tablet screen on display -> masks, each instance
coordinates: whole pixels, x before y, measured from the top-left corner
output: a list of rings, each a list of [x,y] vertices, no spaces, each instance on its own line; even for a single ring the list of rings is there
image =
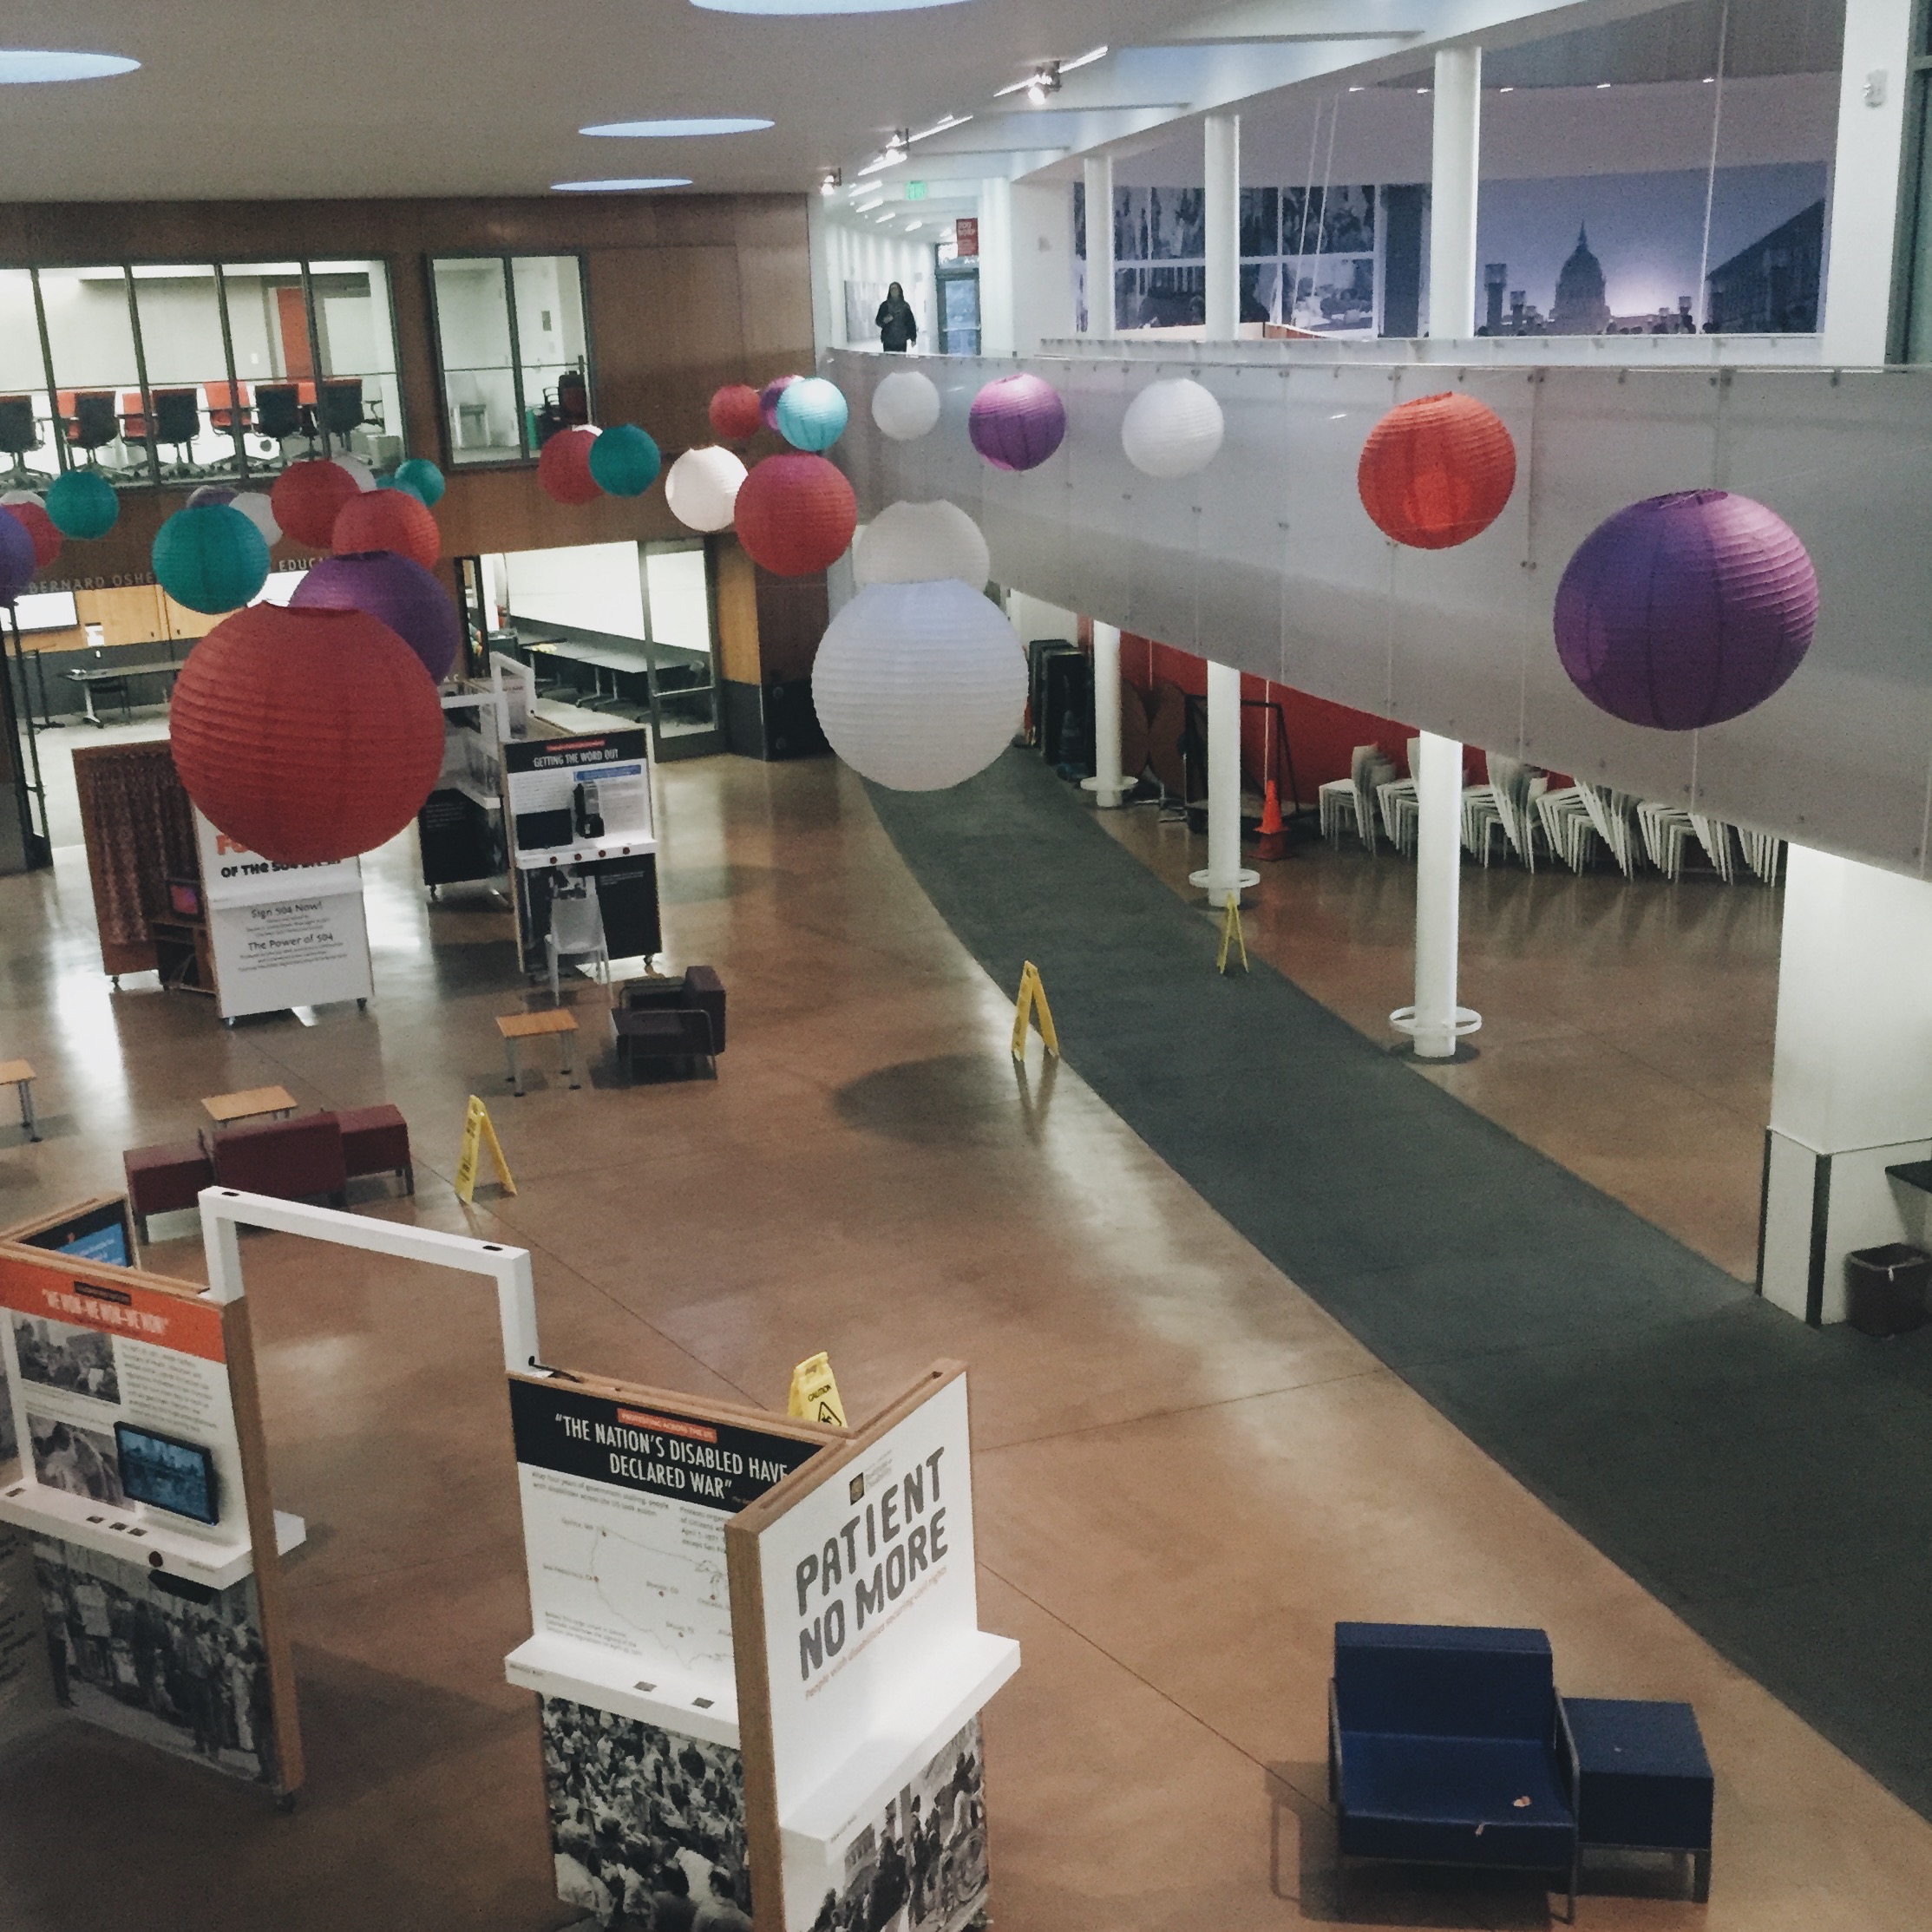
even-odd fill
[[[216,1473],[209,1449],[123,1423],[115,1424],[122,1489],[128,1499],[210,1525],[219,1521]]]

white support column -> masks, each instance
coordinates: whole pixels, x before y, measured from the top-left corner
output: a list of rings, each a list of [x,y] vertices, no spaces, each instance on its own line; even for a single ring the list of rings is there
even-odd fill
[[[979,197],[979,247],[978,278],[980,313],[980,349],[985,357],[1011,357],[1016,353],[1013,230],[1011,182],[1002,176],[982,180]]]
[[[1453,1057],[1458,1038],[1480,1027],[1480,1015],[1457,1005],[1463,747],[1459,743],[1424,732],[1420,735],[1416,771],[1418,809],[1414,1004],[1391,1013],[1391,1025],[1411,1037],[1416,1058],[1442,1061]]]
[[[1092,625],[1095,735],[1095,776],[1082,781],[1083,788],[1094,793],[1096,805],[1101,809],[1118,808],[1124,792],[1132,789],[1136,780],[1121,772],[1121,706],[1120,632],[1118,627],[1096,620]]]
[[[1847,0],[1822,323],[1821,359],[1830,365],[1881,365],[1887,357],[1901,209],[1910,205],[1903,168],[1911,75],[1913,0]]]
[[[1088,157],[1084,163],[1087,335],[1098,339],[1111,339],[1115,331],[1115,266],[1113,219],[1113,164],[1110,154]]]
[[[1207,701],[1208,794],[1208,864],[1189,875],[1189,883],[1204,889],[1212,905],[1223,907],[1231,892],[1238,902],[1242,889],[1259,884],[1259,872],[1241,866],[1240,834],[1241,738],[1241,672],[1235,668],[1209,660],[1207,666]]]
[[[1932,1195],[1887,1176],[1886,1169],[1932,1159],[1932,885],[1794,845],[1788,851],[1776,1025],[1772,1116],[1767,1136],[1759,1282],[1767,1300],[1813,1325],[1845,1320],[1845,1256],[1850,1251],[1901,1241],[1926,1248]]]
[[[1481,49],[1475,46],[1440,49],[1435,56],[1430,240],[1428,332],[1431,337],[1457,339],[1473,336],[1477,276],[1477,224],[1480,160]]]
[[[1230,342],[1237,339],[1239,311],[1240,118],[1235,115],[1211,114],[1204,117],[1205,324],[1208,342]]]

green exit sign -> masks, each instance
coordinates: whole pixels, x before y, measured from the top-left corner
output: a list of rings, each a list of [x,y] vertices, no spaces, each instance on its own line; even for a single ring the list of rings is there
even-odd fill
[[[927,184],[921,180],[909,180],[905,184],[904,197],[908,201],[926,199],[927,193]]]

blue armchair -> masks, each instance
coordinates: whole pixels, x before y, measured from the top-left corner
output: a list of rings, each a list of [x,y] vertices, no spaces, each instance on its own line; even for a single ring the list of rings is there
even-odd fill
[[[1335,1628],[1334,1673],[1330,1688],[1329,1785],[1337,1818],[1337,1908],[1346,1916],[1343,1887],[1348,1861],[1392,1861],[1546,1871],[1569,1889],[1568,1922],[1574,1923],[1579,1857],[1575,1750],[1554,1685],[1550,1643],[1541,1630],[1341,1622]]]

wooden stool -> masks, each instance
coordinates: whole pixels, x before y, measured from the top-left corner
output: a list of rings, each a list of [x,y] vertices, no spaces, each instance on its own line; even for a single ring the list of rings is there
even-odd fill
[[[496,1017],[496,1025],[505,1045],[508,1068],[508,1077],[519,1098],[524,1094],[517,1048],[519,1041],[553,1034],[558,1038],[560,1072],[568,1077],[573,1090],[581,1086],[574,1072],[573,1038],[579,1029],[573,1012],[560,1008],[535,1012],[522,1012]]]
[[[0,1084],[11,1083],[16,1086],[23,1128],[29,1142],[40,1142],[32,1095],[32,1084],[37,1076],[30,1064],[23,1059],[0,1062]]]

